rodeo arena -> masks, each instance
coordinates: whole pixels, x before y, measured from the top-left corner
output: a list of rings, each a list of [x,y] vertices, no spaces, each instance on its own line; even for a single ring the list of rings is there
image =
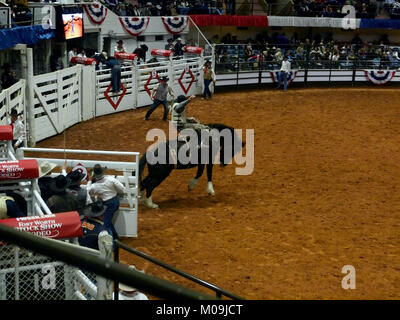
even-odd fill
[[[396,0],[327,0],[241,0],[185,1],[155,0],[45,1],[7,0],[0,5],[0,52],[1,80],[0,107],[0,300],[236,300],[229,308],[204,308],[192,311],[204,314],[240,316],[243,300],[320,300],[399,299],[400,269],[399,265],[400,183],[400,3]],[[189,310],[164,306],[151,314],[190,317]]]

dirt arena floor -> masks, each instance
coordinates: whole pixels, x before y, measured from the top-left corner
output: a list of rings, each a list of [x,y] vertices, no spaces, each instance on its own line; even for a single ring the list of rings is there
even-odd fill
[[[214,175],[215,198],[206,194],[206,175],[201,178],[196,190],[188,193],[187,185],[195,170],[176,171],[153,192],[153,200],[161,206],[159,210],[139,207],[138,239],[124,239],[125,243],[209,282],[249,299],[400,299],[400,105],[400,89],[366,88],[361,89],[294,89],[287,92],[267,90],[253,90],[215,94],[211,101],[196,99],[188,106],[188,113],[205,123],[220,122],[238,128],[255,130],[255,166],[253,174],[246,176],[235,176],[235,166],[215,167]],[[66,148],[136,151],[143,153],[151,143],[145,141],[146,132],[153,127],[167,129],[167,123],[161,121],[162,109],[160,105],[149,122],[142,121],[147,108],[97,118],[67,129]],[[122,253],[122,262],[133,264],[149,273],[209,294],[212,292],[138,258]],[[356,270],[356,290],[342,290],[342,267],[346,265],[353,265]],[[39,147],[63,147],[63,134],[39,143]]]

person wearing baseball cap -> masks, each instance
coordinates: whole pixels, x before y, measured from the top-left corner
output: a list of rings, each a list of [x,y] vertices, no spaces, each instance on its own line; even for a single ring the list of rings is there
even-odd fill
[[[168,103],[167,97],[169,93],[173,100],[175,98],[174,95],[172,88],[167,84],[169,80],[167,76],[163,76],[160,80],[160,82],[158,86],[153,88],[152,92],[151,93],[151,99],[153,100],[153,104],[147,112],[145,116],[144,120],[149,120],[150,116],[155,110],[158,106],[162,104],[164,108],[163,121],[167,121],[168,113],[169,112]]]

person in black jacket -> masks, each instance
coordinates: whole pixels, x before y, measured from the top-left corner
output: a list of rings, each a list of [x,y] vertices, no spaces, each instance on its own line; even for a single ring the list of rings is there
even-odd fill
[[[16,78],[16,74],[15,72],[11,70],[11,67],[9,63],[5,63],[2,67],[3,70],[4,68],[4,71],[1,77],[1,82],[2,88],[3,90],[8,88],[10,87],[17,82],[18,82],[18,79]]]

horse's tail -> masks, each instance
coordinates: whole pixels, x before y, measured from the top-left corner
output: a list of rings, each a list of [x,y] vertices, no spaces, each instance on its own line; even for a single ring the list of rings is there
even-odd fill
[[[147,163],[146,153],[145,152],[141,158],[140,157],[139,164],[139,183],[141,183],[141,178],[144,170]]]

